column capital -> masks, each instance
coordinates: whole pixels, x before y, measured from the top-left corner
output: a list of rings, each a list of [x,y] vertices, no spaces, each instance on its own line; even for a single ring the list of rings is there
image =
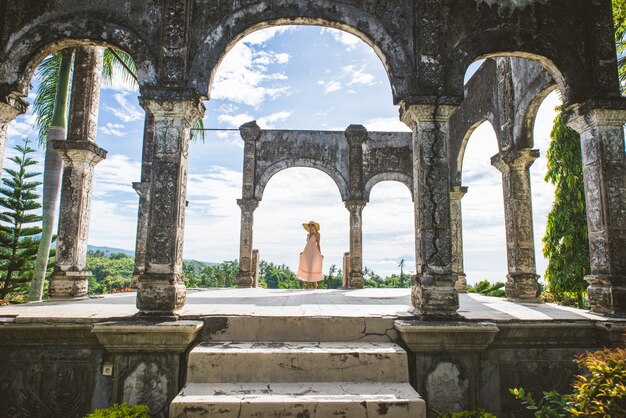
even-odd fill
[[[350,145],[357,144],[361,144],[367,139],[368,135],[368,131],[363,125],[359,125],[351,124],[345,131],[345,135]]]
[[[148,182],[133,182],[132,185],[133,188],[141,198],[146,198],[147,194],[149,193],[150,187],[150,183]]]
[[[163,117],[168,118],[175,117],[179,117],[183,118],[191,125],[204,116],[205,108],[200,96],[196,93],[195,95],[189,93],[184,94],[178,90],[152,90],[142,94],[139,99],[139,103],[146,112],[150,112],[156,117]]]
[[[540,155],[539,150],[527,148],[524,149],[505,151],[500,152],[492,157],[491,158],[491,164],[500,171],[504,173],[513,170],[524,170],[529,168]]]
[[[54,148],[61,156],[66,163],[71,164],[71,163],[84,162],[94,166],[106,158],[107,151],[99,147],[94,143],[90,141],[76,141],[54,140],[53,139],[52,144]]]
[[[456,110],[458,107],[457,105],[443,104],[415,104],[409,105],[403,102],[400,108],[400,120],[412,129],[415,129],[416,125],[420,123],[431,122],[446,123],[450,117]]]
[[[13,120],[18,116],[26,112],[29,105],[25,100],[13,93],[5,95],[0,98],[0,123],[7,123]]]
[[[464,186],[451,186],[450,192],[450,196],[451,200],[460,200],[464,197],[468,190],[468,187]]]
[[[363,210],[367,203],[366,201],[362,200],[348,200],[344,202],[345,206],[350,212],[361,211]]]
[[[581,134],[597,126],[623,126],[626,121],[626,109],[614,108],[599,108],[585,109],[582,105],[571,110],[566,114],[566,118],[568,125]]]
[[[237,203],[240,207],[242,211],[246,211],[253,212],[258,206],[260,202],[256,199],[237,199]]]
[[[259,140],[261,132],[262,131],[255,120],[244,124],[239,127],[239,131],[242,138],[245,142],[255,142]]]

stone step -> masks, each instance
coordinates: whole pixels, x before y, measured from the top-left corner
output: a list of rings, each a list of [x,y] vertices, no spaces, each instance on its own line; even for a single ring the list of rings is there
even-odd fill
[[[321,316],[246,316],[212,317],[204,318],[205,325],[199,337],[200,341],[276,341],[331,342],[344,341],[392,342],[400,339],[393,324],[397,317],[372,316],[368,317],[326,317]]]
[[[299,383],[219,383],[203,384],[195,383],[187,384],[170,405],[170,418],[181,418],[210,417],[229,418],[254,417],[259,418],[294,417],[323,418],[370,418],[374,417],[397,418],[421,418],[426,417],[425,403],[408,383],[368,383],[340,382],[332,383],[303,382]]]
[[[235,382],[332,382],[341,381],[364,382],[408,382],[408,369],[406,352],[395,343],[339,343],[325,342],[321,343],[293,342],[274,343],[260,342],[255,343],[249,342],[206,342],[198,345],[190,352],[189,357],[187,382],[196,383]]]

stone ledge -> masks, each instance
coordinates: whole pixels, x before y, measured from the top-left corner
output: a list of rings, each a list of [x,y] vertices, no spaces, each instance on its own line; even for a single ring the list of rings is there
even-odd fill
[[[203,326],[203,321],[182,320],[173,322],[157,322],[137,321],[133,322],[119,321],[99,323],[94,325],[91,332],[95,334],[102,345],[110,352],[122,352],[183,353],[195,339],[197,334]]]
[[[405,344],[414,352],[451,351],[457,352],[478,351],[483,351],[493,342],[499,329],[494,322],[466,322],[450,321],[424,322],[416,320],[396,320],[394,324]]]

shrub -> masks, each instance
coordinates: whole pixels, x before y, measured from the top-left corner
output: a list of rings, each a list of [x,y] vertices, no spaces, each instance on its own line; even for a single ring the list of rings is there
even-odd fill
[[[458,412],[454,412],[443,414],[438,416],[438,418],[496,418],[494,415],[482,409],[476,410],[466,410]]]
[[[581,354],[576,360],[580,368],[586,369],[587,373],[577,376],[573,386],[575,391],[569,398],[570,411],[574,416],[597,417],[612,416],[610,417],[626,416],[626,349],[620,348],[604,349],[599,351]]]
[[[150,418],[149,410],[147,406],[143,405],[130,406],[125,403],[120,404],[116,404],[112,407],[104,409],[98,409],[84,418]]]
[[[572,416],[597,417],[621,417],[626,416],[626,349],[620,348],[615,348],[580,354],[575,360],[584,373],[577,376],[573,385],[574,393],[566,395],[561,395],[554,391],[550,392],[543,392],[543,398],[538,404],[534,401],[530,393],[526,393],[522,388],[508,390],[529,410],[533,411],[536,418],[547,418]]]
[[[497,282],[493,284],[486,280],[482,280],[473,286],[469,286],[467,290],[470,293],[478,293],[486,296],[501,297],[505,297],[505,289],[504,291],[505,284],[502,282]]]

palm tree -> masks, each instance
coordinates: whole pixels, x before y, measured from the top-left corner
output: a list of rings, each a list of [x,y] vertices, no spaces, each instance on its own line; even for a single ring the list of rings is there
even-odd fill
[[[398,267],[400,267],[400,286],[403,287],[404,285],[404,278],[403,269],[405,265],[405,260],[402,258],[398,264]]]

